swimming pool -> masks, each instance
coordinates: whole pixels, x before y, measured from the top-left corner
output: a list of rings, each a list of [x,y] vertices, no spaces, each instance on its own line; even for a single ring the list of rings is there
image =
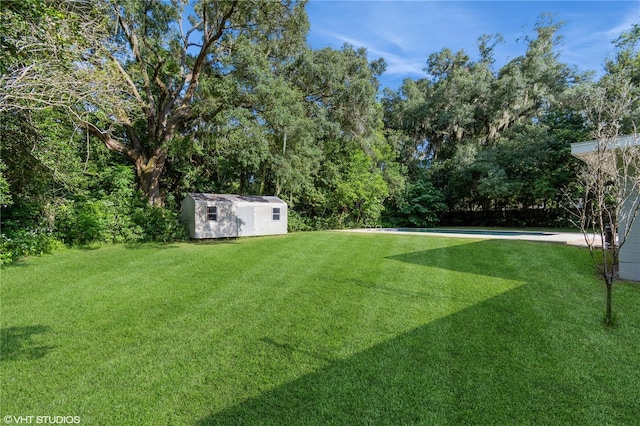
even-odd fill
[[[492,236],[549,236],[555,234],[546,232],[526,231],[500,230],[461,229],[431,228],[386,228],[382,230],[398,232],[417,233],[459,234],[477,235]]]
[[[579,246],[586,246],[584,234],[577,232],[554,232],[509,230],[491,229],[457,228],[404,228],[368,228],[337,230],[337,232],[376,233],[400,234],[417,236],[422,235],[426,237],[443,237],[481,239],[498,239],[521,240],[567,244]]]

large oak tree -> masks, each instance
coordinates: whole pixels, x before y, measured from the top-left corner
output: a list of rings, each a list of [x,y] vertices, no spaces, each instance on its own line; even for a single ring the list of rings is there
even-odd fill
[[[285,60],[302,45],[308,26],[303,3],[293,0],[271,1],[252,0],[218,1],[199,0],[190,3],[178,0],[90,0],[61,1],[51,0],[42,6],[46,11],[33,19],[26,7],[14,7],[21,26],[3,40],[19,60],[2,72],[0,110],[65,107],[78,123],[111,150],[126,156],[135,166],[140,192],[153,204],[162,204],[161,176],[165,170],[168,153],[179,136],[194,132],[199,122],[211,120],[227,108],[243,101],[237,94],[242,75],[254,62],[251,58],[259,57],[274,63]],[[251,110],[252,105],[241,105]]]

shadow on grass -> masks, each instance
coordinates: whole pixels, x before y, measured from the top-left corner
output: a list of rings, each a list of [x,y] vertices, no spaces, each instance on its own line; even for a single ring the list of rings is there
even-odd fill
[[[93,243],[74,246],[75,249],[82,251],[94,251],[109,247],[122,247],[133,250],[148,249],[156,249],[160,250],[177,248],[177,242],[169,242],[147,241],[142,241],[138,242],[133,242],[115,243],[111,244],[107,243]]]
[[[606,381],[594,383],[588,372],[606,369],[599,359],[574,346],[572,336],[552,336],[547,328],[549,321],[556,321],[568,307],[559,302],[553,317],[540,319],[532,300],[535,296],[526,284],[400,335],[342,360],[330,359],[315,353],[313,348],[299,347],[267,337],[259,339],[278,351],[302,354],[325,361],[327,366],[297,379],[277,386],[245,401],[200,419],[196,425],[260,425],[445,424],[593,424],[633,418],[640,408],[640,404],[633,395],[633,381],[615,388]],[[516,271],[487,261],[487,249],[500,253],[500,242],[484,241],[457,246],[394,256],[390,259],[427,266],[510,279],[521,278]],[[566,369],[577,364],[581,375]],[[638,361],[631,369],[637,371],[640,365]],[[480,251],[473,260],[474,249]]]
[[[11,263],[0,265],[0,270],[7,268],[22,268],[29,267],[30,265],[28,261],[29,257],[20,257],[20,258],[13,260]]]
[[[504,241],[496,240],[484,240],[464,244],[397,255],[387,257],[387,259],[423,266],[443,269],[476,275],[480,275],[512,280],[522,280],[522,268],[501,264],[500,257],[510,254],[505,247],[512,247],[512,244],[540,244],[528,242],[511,242],[505,246]]]
[[[505,265],[500,262],[500,258],[510,253],[503,242],[496,240],[484,240],[482,241],[474,241],[456,245],[408,253],[386,257],[385,259],[422,266],[481,276],[486,276],[515,281],[526,281],[527,277],[522,272],[523,268],[518,265]],[[433,297],[433,292],[404,289],[386,285],[377,281],[371,282],[350,278],[346,281],[350,284],[385,294],[391,294],[408,298],[425,297]],[[527,243],[523,244],[540,244],[538,243]],[[486,254],[491,252],[494,256]],[[520,245],[523,242],[515,242]]]
[[[125,248],[133,250],[148,249],[156,249],[161,250],[170,249],[174,249],[178,248],[177,242],[155,242],[151,241],[149,242],[135,242],[125,243],[124,246]]]
[[[72,245],[69,247],[82,251],[95,251],[109,246],[109,244],[104,243],[91,243],[87,244]]]
[[[50,327],[38,325],[39,326],[13,327],[4,328],[0,329],[0,361],[33,360],[43,358],[50,351],[56,347],[41,345],[34,341],[34,336],[44,334],[50,332]]]
[[[197,425],[284,425],[449,424],[589,424],[593,421],[584,412],[607,409],[590,397],[591,390],[579,378],[568,375],[556,365],[540,358],[567,357],[563,353],[551,354],[544,335],[533,327],[528,327],[524,315],[514,319],[522,330],[512,333],[501,331],[500,316],[501,307],[524,291],[519,288],[404,334],[343,360],[327,360],[327,366],[293,381],[282,385],[198,421]],[[275,350],[302,353],[318,358],[312,351],[264,338]],[[623,406],[633,400],[617,401],[612,397],[607,403]],[[637,410],[640,405],[628,406],[629,411]],[[634,394],[628,386],[626,391]]]
[[[229,237],[227,238],[205,239],[195,239],[187,240],[188,243],[199,245],[215,245],[236,244],[240,244],[240,237]]]

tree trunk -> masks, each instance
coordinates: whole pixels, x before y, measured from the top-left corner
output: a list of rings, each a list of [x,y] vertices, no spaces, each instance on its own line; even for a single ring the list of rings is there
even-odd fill
[[[612,306],[612,292],[613,278],[614,280],[613,274],[606,274],[605,280],[606,284],[606,306],[605,323],[609,325],[613,325]]]
[[[135,161],[137,178],[138,178],[138,187],[141,192],[143,197],[148,201],[150,205],[159,206],[163,206],[164,201],[161,195],[160,186],[160,178],[163,172],[166,158],[166,153],[162,150],[147,160],[141,156]]]
[[[128,157],[134,161],[138,183],[138,189],[142,192],[142,197],[148,201],[150,205],[163,206],[164,202],[160,189],[160,178],[164,170],[167,153],[167,148],[157,148],[149,159],[142,153],[143,149],[136,134],[132,131],[128,132],[130,137],[134,143],[134,147],[128,147],[112,137],[109,133],[103,132],[92,123],[86,122],[88,132],[102,141],[109,150],[117,152]],[[166,133],[164,136],[164,147],[166,143],[172,137],[172,133]]]

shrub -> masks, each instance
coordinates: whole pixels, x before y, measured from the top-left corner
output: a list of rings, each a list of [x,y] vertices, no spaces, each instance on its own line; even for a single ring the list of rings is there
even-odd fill
[[[186,239],[186,231],[180,220],[179,214],[174,210],[149,205],[142,202],[133,208],[131,215],[132,224],[139,233],[140,240],[151,241],[160,241],[165,242]]]
[[[308,218],[304,217],[299,213],[293,210],[288,210],[288,232],[308,231],[312,231],[313,229]]]
[[[20,257],[32,255],[40,255],[51,252],[63,246],[62,242],[57,239],[52,231],[48,229],[37,229],[22,229],[7,233],[0,234],[0,265],[3,266],[12,262]]]

